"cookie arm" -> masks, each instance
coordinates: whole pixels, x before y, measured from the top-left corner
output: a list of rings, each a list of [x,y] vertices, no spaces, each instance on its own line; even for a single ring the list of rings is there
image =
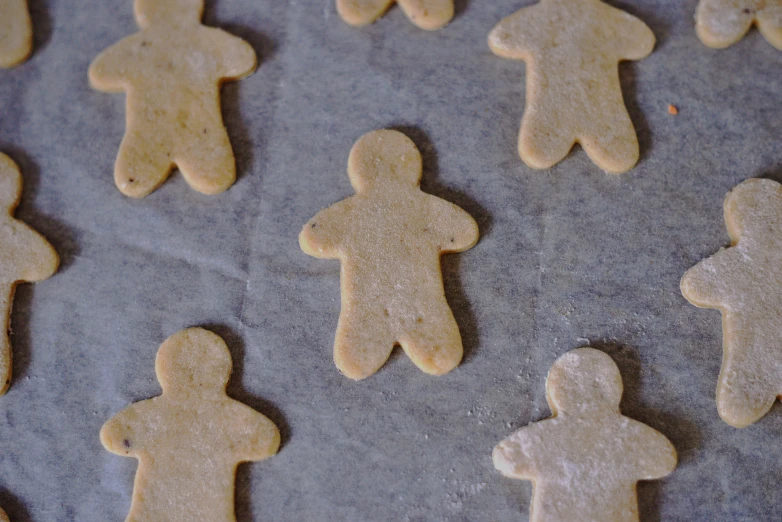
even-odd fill
[[[33,229],[22,222],[17,223],[19,229],[17,233],[29,245],[29,249],[24,249],[20,265],[22,269],[19,280],[31,282],[38,282],[49,278],[55,274],[59,267],[59,256],[54,248],[43,236]]]
[[[612,7],[613,13],[617,19],[616,24],[619,29],[618,39],[617,41],[620,60],[640,60],[651,54],[654,48],[656,40],[655,36],[651,29],[640,19],[627,13]]]
[[[115,454],[123,456],[135,456],[143,442],[140,437],[140,428],[142,424],[141,417],[141,412],[143,405],[149,401],[142,401],[142,402],[131,405],[114,416],[102,426],[100,433],[100,439],[105,449]]]
[[[535,438],[531,431],[538,431],[538,424],[522,428],[505,439],[494,448],[492,458],[495,468],[506,477],[527,480],[534,480],[536,472],[533,454],[535,450],[533,446]]]
[[[466,211],[447,201],[435,197],[434,202],[435,211],[433,219],[434,227],[438,232],[438,238],[440,245],[441,253],[461,252],[472,248],[477,242],[479,238],[479,231],[477,223]]]
[[[242,403],[236,402],[231,413],[229,425],[233,427],[231,435],[232,439],[232,446],[236,456],[241,461],[259,461],[275,455],[279,448],[281,439],[279,429],[270,419]]]
[[[304,226],[299,236],[299,243],[302,250],[309,255],[319,258],[338,258],[338,249],[344,237],[344,225],[348,222],[347,217],[349,210],[349,199],[337,203],[321,211]]]
[[[127,88],[128,78],[135,73],[130,64],[134,62],[133,55],[129,50],[135,45],[141,46],[140,36],[136,34],[128,37],[114,44],[99,54],[90,65],[88,73],[90,84],[96,90],[107,92],[121,92]]]
[[[239,80],[250,75],[255,71],[257,64],[257,56],[253,48],[247,41],[219,29],[209,28],[209,32],[218,51],[220,63],[221,79],[225,81]]]
[[[691,303],[696,306],[706,308],[713,308],[724,306],[727,296],[726,291],[730,283],[726,279],[729,273],[723,260],[731,251],[726,250],[700,262],[686,272],[680,283],[680,289],[683,296]]]
[[[493,53],[501,57],[525,60],[534,44],[533,38],[538,32],[531,28],[536,22],[533,17],[536,5],[522,9],[502,19],[489,33],[488,44]]]
[[[663,478],[673,472],[677,465],[677,453],[672,443],[661,433],[654,429],[639,422],[629,419],[631,425],[640,431],[637,441],[628,456],[635,460],[638,480],[651,480]]]

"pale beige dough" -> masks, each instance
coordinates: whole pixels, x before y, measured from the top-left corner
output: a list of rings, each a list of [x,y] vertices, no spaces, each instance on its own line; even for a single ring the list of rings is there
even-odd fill
[[[396,2],[410,20],[421,29],[434,30],[441,28],[447,24],[454,16],[454,0],[337,0],[337,11],[346,23],[356,26],[362,26],[370,24],[383,15],[392,4]]]
[[[128,196],[144,197],[161,185],[176,165],[191,188],[206,194],[216,194],[224,191],[234,183],[236,174],[234,154],[222,119],[220,104],[220,86],[225,81],[242,79],[252,73],[256,66],[256,54],[248,43],[221,30],[201,25],[204,0],[135,0],[135,16],[141,31],[124,39],[101,53],[90,66],[89,79],[94,88],[102,91],[127,93],[126,130],[115,165],[115,180],[119,189]]]
[[[552,417],[519,429],[496,446],[493,453],[494,466],[505,476],[534,482],[530,522],[630,522],[638,520],[636,481],[662,478],[673,471],[677,463],[676,451],[668,439],[656,430],[622,415],[619,408],[623,385],[618,368],[607,354],[591,348],[580,348],[566,353],[553,364],[546,381],[546,391]]]
[[[0,206],[4,211],[0,213],[0,318],[2,318],[2,329],[0,333],[0,395],[5,393],[10,385],[12,374],[12,351],[9,338],[10,316],[16,285],[21,282],[37,282],[49,278],[58,270],[59,258],[53,247],[38,233],[29,226],[13,217],[14,211],[18,205],[22,194],[22,176],[16,164],[7,156],[0,152]]]
[[[188,522],[197,521],[224,522],[235,521],[234,503],[236,467],[241,462],[263,460],[275,454],[280,446],[280,431],[267,417],[226,395],[226,388],[232,369],[231,356],[226,344],[218,335],[200,328],[189,328],[174,334],[161,345],[156,358],[155,370],[163,391],[163,395],[133,404],[109,420],[101,429],[100,439],[106,449],[118,455],[137,458],[139,462],[135,480],[131,507],[126,522]]]
[[[696,12],[696,31],[700,39],[705,45],[715,48],[725,48],[739,41],[747,32],[753,24],[757,25],[759,30],[768,42],[776,48],[782,50],[782,0],[700,0]]]
[[[26,0],[0,0],[0,68],[9,68],[20,64],[26,60],[32,51],[33,41],[33,35],[32,24]]]
[[[468,250],[478,241],[478,226],[470,215],[455,205],[421,191],[422,157],[412,141],[400,132],[388,130],[367,133],[352,147],[348,163],[348,174],[356,194],[320,212],[304,226],[299,238],[302,251],[319,258],[337,258],[341,260],[341,284],[342,306],[334,347],[334,361],[343,374],[353,379],[363,379],[375,373],[387,360],[395,344],[400,344],[412,361],[424,372],[436,375],[447,373],[459,364],[463,351],[459,329],[445,297],[440,262],[441,254]]]
[[[681,291],[685,298],[697,307],[716,308],[722,312],[723,334],[723,360],[717,388],[717,407],[722,420],[735,427],[745,427],[757,421],[768,412],[777,397],[782,396],[782,274],[782,186],[774,181],[763,179],[752,179],[739,184],[725,197],[724,208],[725,221],[731,241],[731,246],[702,261],[686,272],[681,282]]]
[[[543,0],[503,19],[491,32],[488,39],[491,50],[498,56],[526,61],[526,104],[518,144],[520,156],[528,166],[538,169],[549,168],[564,159],[574,144],[579,143],[593,162],[609,173],[623,173],[634,167],[640,157],[637,137],[624,103],[619,78],[618,63],[623,60],[640,60],[652,52],[656,40],[650,29],[637,18],[597,0]]]

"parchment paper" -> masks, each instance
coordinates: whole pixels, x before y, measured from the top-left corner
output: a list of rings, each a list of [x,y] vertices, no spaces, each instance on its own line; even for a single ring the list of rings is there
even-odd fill
[[[136,30],[130,0],[32,0],[37,47],[29,63],[0,73],[0,149],[20,164],[26,182],[19,216],[47,236],[62,256],[61,272],[47,282],[20,286],[13,311],[14,382],[0,402],[0,503],[15,521],[121,521],[128,512],[136,461],[112,455],[99,445],[99,426],[129,403],[159,394],[153,359],[164,338],[187,326],[203,325],[226,337],[236,364],[229,393],[272,418],[284,433],[281,453],[267,461],[240,466],[236,496],[239,521],[527,521],[532,485],[502,477],[491,465],[491,448],[517,427],[548,416],[543,380],[554,359],[572,348],[589,344],[609,353],[619,365],[625,384],[623,412],[665,433],[677,447],[681,464],[668,479],[638,486],[643,521],[770,521],[782,519],[782,408],[776,406],[757,424],[739,431],[718,419],[714,397],[722,344],[720,313],[691,307],[679,294],[679,278],[691,265],[729,243],[722,214],[722,197],[742,179],[762,176],[782,179],[782,56],[754,30],[736,46],[717,52],[699,43],[692,26],[696,0],[610,1],[650,24],[658,39],[656,51],[644,61],[620,66],[624,93],[640,138],[642,158],[635,170],[619,177],[602,173],[579,148],[551,171],[532,171],[518,159],[516,143],[524,100],[524,64],[492,56],[485,37],[498,20],[531,2],[524,0],[458,0],[456,20],[434,34],[417,29],[396,7],[370,28],[352,28],[338,18],[332,0],[207,0],[206,22],[248,39],[262,59],[257,74],[223,89],[224,116],[237,156],[239,180],[228,192],[214,198],[197,194],[176,174],[151,196],[139,201],[126,198],[113,186],[113,163],[124,128],[124,97],[90,90],[87,65],[103,49]],[[320,209],[352,193],[345,169],[350,146],[366,131],[388,127],[405,131],[424,152],[424,190],[461,205],[479,221],[482,239],[471,251],[442,260],[447,293],[463,334],[467,357],[458,369],[439,379],[421,373],[399,350],[378,374],[357,384],[339,375],[331,360],[339,303],[339,263],[307,257],[296,244],[300,227]],[[679,107],[679,116],[668,115],[668,103]]]

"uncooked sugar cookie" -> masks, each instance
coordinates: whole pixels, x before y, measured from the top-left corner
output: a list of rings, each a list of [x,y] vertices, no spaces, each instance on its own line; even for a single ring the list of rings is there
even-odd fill
[[[188,184],[196,190],[206,194],[217,194],[231,186],[235,180],[235,159],[222,119],[220,105],[220,86],[225,81],[242,79],[254,71],[256,64],[256,54],[248,43],[221,30],[201,25],[204,0],[135,0],[135,16],[141,31],[124,39],[101,53],[90,66],[89,77],[93,88],[108,92],[127,92],[126,129],[115,165],[115,180],[119,189],[128,196],[143,198],[165,181],[174,166],[178,167]]]
[[[337,258],[341,260],[341,286],[342,306],[334,347],[335,363],[343,374],[353,379],[363,379],[375,373],[387,360],[395,344],[399,344],[416,365],[427,374],[442,375],[459,365],[463,351],[459,329],[445,297],[440,262],[440,254],[465,251],[478,241],[478,227],[472,217],[455,205],[421,191],[422,157],[413,142],[399,131],[382,130],[367,133],[352,147],[348,163],[348,174],[356,194],[320,212],[305,225],[299,237],[301,247],[307,254],[320,258]]]
[[[696,12],[696,31],[700,39],[705,45],[715,48],[725,48],[739,41],[747,32],[753,24],[757,24],[759,30],[768,42],[778,49],[782,50],[782,0],[700,0]]]
[[[337,10],[344,21],[351,25],[362,26],[370,24],[383,15],[394,2],[398,3],[400,7],[408,18],[421,29],[430,30],[436,30],[446,25],[454,17],[454,0],[337,0]]]
[[[652,428],[622,415],[619,408],[622,391],[622,381],[617,366],[607,354],[591,348],[580,348],[566,353],[553,364],[546,381],[547,400],[552,412],[551,418],[524,427],[512,434],[495,447],[493,454],[494,466],[505,476],[534,482],[530,522],[574,521],[585,522],[630,522],[638,520],[636,481],[662,478],[673,471],[677,462],[676,452],[667,438]]]
[[[37,282],[49,278],[57,271],[59,259],[55,250],[44,238],[29,226],[12,216],[20,200],[22,191],[22,177],[16,164],[7,156],[0,152],[0,206],[3,210],[0,214],[0,318],[2,322],[2,329],[0,333],[0,394],[5,394],[11,381],[12,367],[12,352],[9,338],[10,316],[16,285],[21,282]]]
[[[681,282],[681,291],[685,298],[697,307],[716,308],[722,312],[723,332],[723,360],[717,388],[717,407],[722,420],[735,427],[745,427],[757,421],[770,409],[777,397],[782,396],[782,265],[782,186],[774,181],[763,179],[751,179],[740,184],[727,195],[724,202],[725,221],[732,245],[699,263],[686,272]]]
[[[27,59],[32,50],[33,39],[32,34],[32,24],[27,5],[27,0],[0,0],[0,67],[7,68],[18,65]]]
[[[261,460],[276,454],[280,443],[280,435],[276,426],[265,416],[226,395],[226,388],[232,369],[231,357],[225,342],[214,333],[198,328],[189,328],[174,334],[161,345],[156,358],[155,370],[163,391],[161,396],[133,404],[109,420],[101,429],[100,438],[105,448],[115,454],[137,458],[139,462],[135,480],[131,507],[126,522],[158,521],[185,522],[200,520],[214,522],[235,522],[234,500],[236,467],[240,462]]]
[[[530,168],[547,169],[563,159],[575,143],[580,143],[592,161],[609,173],[622,173],[631,169],[639,159],[639,147],[635,131],[623,101],[617,65],[621,60],[640,60],[652,52],[656,40],[650,29],[637,18],[597,0],[543,0],[536,4],[522,9],[502,20],[489,35],[489,47],[498,56],[526,61],[526,104],[518,144],[520,156]]]

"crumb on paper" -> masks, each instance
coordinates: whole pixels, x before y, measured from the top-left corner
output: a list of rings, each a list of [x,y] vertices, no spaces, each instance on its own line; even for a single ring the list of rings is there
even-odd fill
[[[676,115],[678,114],[678,110],[677,107],[671,104],[669,104],[668,107],[668,113],[672,115]]]

